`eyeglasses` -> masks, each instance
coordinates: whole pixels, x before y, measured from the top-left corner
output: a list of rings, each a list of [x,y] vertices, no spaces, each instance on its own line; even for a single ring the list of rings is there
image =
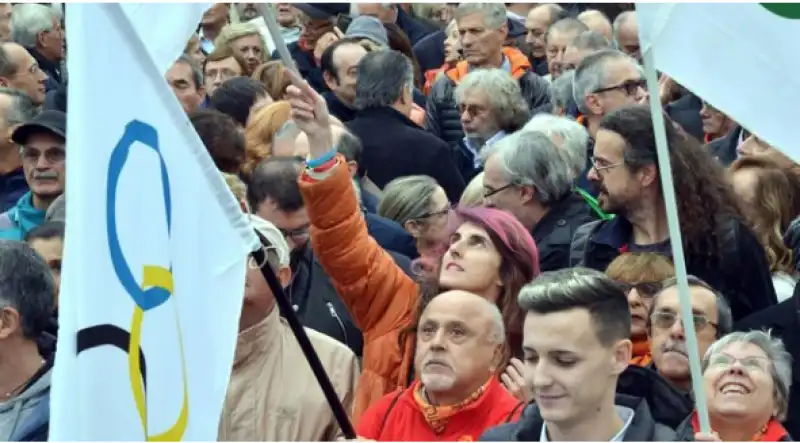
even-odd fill
[[[737,358],[723,352],[720,353],[712,355],[709,359],[708,367],[719,367],[725,369],[732,367],[737,361],[744,370],[759,370],[765,372],[769,372],[771,363],[768,358],[760,356],[753,356]]]
[[[631,96],[635,95],[640,88],[646,91],[647,89],[646,81],[643,79],[632,79],[616,85],[598,89],[593,92],[596,93],[600,93],[607,92],[615,90],[622,90],[626,95]]]
[[[641,296],[645,298],[652,298],[661,288],[661,282],[643,282],[635,284],[631,284],[619,281],[616,282],[623,288],[625,293],[629,293],[631,290],[636,289],[637,293]]]
[[[299,240],[307,238],[309,235],[309,226],[307,225],[301,227],[290,230],[282,229],[283,228],[278,228],[281,233],[284,237],[293,239],[294,240]]]
[[[599,159],[595,157],[590,157],[590,161],[593,167],[598,173],[604,171],[620,166],[625,164],[624,160],[617,163],[611,164],[607,162],[607,161],[603,159]]]
[[[441,216],[449,214],[452,209],[452,205],[448,203],[448,205],[443,209],[438,211],[426,213],[421,216],[416,218],[416,219],[420,220],[434,217]]]
[[[662,329],[669,329],[679,320],[680,316],[674,312],[666,311],[656,311],[651,315],[650,319],[653,326]],[[705,316],[697,314],[693,314],[693,323],[696,330],[701,331],[710,326],[717,328],[718,325],[708,320]]]
[[[48,163],[53,164],[60,164],[64,162],[65,158],[65,150],[62,148],[52,148],[44,150],[43,152],[37,148],[26,146],[22,146],[20,149],[20,155],[24,161],[33,164],[37,163],[40,157],[43,156]]]
[[[488,198],[505,190],[513,187],[517,186],[516,184],[512,183],[511,183],[496,189],[493,189],[489,187],[485,187],[483,196],[484,198]]]

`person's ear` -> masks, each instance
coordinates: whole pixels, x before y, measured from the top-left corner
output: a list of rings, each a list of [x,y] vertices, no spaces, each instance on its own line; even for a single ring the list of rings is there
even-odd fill
[[[21,326],[20,315],[15,309],[9,307],[0,308],[0,340],[8,338],[18,330]]]
[[[12,139],[12,136],[15,131],[22,124],[14,124],[16,125],[11,125],[7,128],[6,133],[1,135],[6,139],[4,140],[7,146],[9,145],[13,145],[14,143]]]
[[[348,170],[352,178],[356,177],[358,173],[358,166],[357,162],[353,161],[348,161],[347,164]]]
[[[624,339],[619,341],[614,345],[611,364],[612,366],[612,374],[617,375],[621,374],[629,365],[632,358],[632,351],[633,345],[631,340],[627,339]]]
[[[404,229],[410,233],[412,237],[417,238],[421,237],[421,232],[422,230],[420,224],[415,220],[408,220],[403,223]]]
[[[658,182],[658,169],[656,164],[651,164],[645,166],[641,168],[639,172],[642,177],[642,185],[646,187],[650,186],[654,183]]]
[[[600,102],[598,94],[590,93],[585,96],[585,101],[586,107],[590,110],[591,114],[598,115],[598,116],[603,115],[603,107]]]
[[[489,368],[491,373],[496,373],[502,369],[501,365],[504,359],[505,353],[505,348],[504,344],[499,344],[494,347],[490,368]]]

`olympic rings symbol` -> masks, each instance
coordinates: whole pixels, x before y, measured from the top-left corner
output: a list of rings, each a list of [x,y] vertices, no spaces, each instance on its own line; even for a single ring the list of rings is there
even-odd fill
[[[141,346],[142,321],[146,312],[162,305],[173,295],[173,279],[171,269],[158,266],[144,266],[141,287],[137,282],[122,252],[117,230],[116,201],[119,179],[131,149],[135,142],[140,142],[153,150],[159,156],[163,196],[168,232],[171,232],[171,196],[167,168],[159,147],[158,134],[155,128],[139,120],[133,120],[126,125],[125,131],[112,153],[109,164],[106,200],[106,216],[109,250],[112,264],[118,279],[135,304],[131,323],[130,332],[111,324],[99,325],[79,330],[77,340],[77,353],[98,347],[110,345],[119,348],[128,354],[128,363],[130,384],[139,417],[147,441],[181,441],[188,424],[188,390],[185,358],[179,320],[176,310],[176,320],[182,368],[183,392],[183,402],[179,416],[173,425],[165,432],[153,435],[149,433],[146,396],[147,380],[146,362]]]

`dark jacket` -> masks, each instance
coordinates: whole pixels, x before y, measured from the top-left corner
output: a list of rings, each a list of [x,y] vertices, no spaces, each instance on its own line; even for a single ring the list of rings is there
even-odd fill
[[[445,141],[451,146],[455,146],[463,139],[464,135],[460,120],[460,113],[455,99],[454,92],[457,85],[469,72],[467,61],[462,61],[453,68],[445,72],[443,76],[433,84],[428,98],[425,121],[425,128],[430,132]],[[511,75],[518,80],[522,94],[529,106],[532,115],[540,112],[540,107],[550,106],[549,83],[541,77],[530,70],[531,66],[527,58],[518,50],[511,48],[504,48],[504,52],[511,66]]]
[[[737,151],[738,143],[742,128],[738,126],[727,135],[716,139],[704,146],[723,166],[728,167],[737,159],[738,155]]]
[[[615,405],[631,408],[634,412],[633,419],[622,441],[672,441],[675,436],[675,431],[668,426],[657,422],[654,418],[647,403],[644,399],[618,394],[615,399]],[[530,404],[525,409],[522,416],[518,422],[499,426],[489,429],[480,437],[478,441],[540,441],[541,432],[544,425],[544,421],[536,404]]]
[[[430,34],[430,30],[419,22],[407,14],[402,8],[397,8],[398,14],[396,22],[397,26],[402,29],[409,39],[412,45],[414,45],[426,36]]]
[[[686,256],[687,273],[700,278],[725,295],[731,307],[734,320],[738,320],[776,304],[777,300],[764,250],[752,232],[739,220],[729,219],[718,230],[716,234],[721,240],[721,257],[716,263],[710,264],[703,258],[690,255]],[[612,220],[589,223],[578,229],[572,243],[570,257],[571,264],[583,266],[601,271],[605,271],[609,264],[625,249],[632,234],[632,227],[626,219],[618,216]]]
[[[352,133],[360,138],[364,148],[360,167],[362,174],[368,176],[381,190],[389,182],[396,178],[411,175],[427,175],[433,177],[446,192],[450,201],[457,202],[465,186],[464,181],[453,162],[450,148],[442,141],[423,130],[401,113],[390,107],[366,109],[354,120],[346,124]]]
[[[660,423],[672,429],[678,428],[685,418],[690,415],[694,407],[694,401],[688,393],[684,393],[675,388],[672,384],[654,370],[631,365],[619,376],[616,390],[617,394],[644,399],[647,403],[651,414],[657,423]]]
[[[43,108],[45,110],[58,110],[67,113],[67,84],[65,83],[60,85],[55,89],[46,92]]]
[[[62,84],[61,67],[60,63],[52,62],[46,58],[34,48],[26,48],[33,58],[36,59],[40,69],[46,74],[48,78],[45,82],[45,90],[49,91],[57,89]]]
[[[418,257],[418,252],[416,248],[416,241],[412,235],[396,222],[365,210],[363,212],[369,235],[383,248],[391,253],[395,253],[403,257],[394,256],[395,262],[407,271],[410,269],[410,260]]]
[[[702,100],[698,97],[689,93],[679,99],[665,106],[666,112],[671,119],[677,123],[690,135],[702,142],[704,138],[704,134],[702,126],[702,122],[699,113],[702,106]]]
[[[0,213],[4,213],[14,207],[23,195],[24,195],[30,190],[24,175],[22,167],[0,177]]]
[[[322,333],[348,346],[358,357],[362,357],[363,345],[362,335],[332,284],[329,278],[309,246],[303,253],[293,259],[292,267],[293,275],[292,281],[286,292],[300,322],[304,326]],[[410,275],[410,259],[394,252],[388,251],[395,261],[406,273]]]
[[[756,329],[771,330],[772,336],[782,339],[785,347],[792,357],[792,384],[789,394],[789,404],[787,418],[783,424],[789,434],[797,438],[800,434],[800,285],[796,285],[793,297],[777,305],[751,315],[735,324],[733,329],[741,331],[747,331]]]
[[[329,90],[324,81],[321,70],[317,64],[313,54],[300,48],[298,42],[294,42],[287,45],[287,48],[293,59],[301,76],[321,95]],[[271,56],[272,60],[280,60],[280,57],[276,49]]]
[[[7,410],[3,411],[4,414],[12,414],[16,415],[9,440],[13,442],[48,441],[49,431],[50,403],[50,391],[53,366],[55,355],[45,356],[45,363],[26,384],[21,394],[7,402],[4,406]],[[18,403],[13,405],[9,402]]]
[[[431,70],[440,68],[444,64],[445,58],[444,47],[444,43],[446,39],[446,35],[444,31],[438,31],[426,36],[413,45],[412,51],[419,64],[420,68],[423,73]]]
[[[322,94],[328,106],[329,113],[343,122],[347,122],[352,120],[356,117],[357,113],[356,109],[350,107],[343,103],[332,91],[328,91]]]
[[[571,242],[575,232],[581,225],[597,219],[584,200],[578,194],[570,193],[567,197],[552,205],[549,211],[532,229],[531,234],[535,241],[539,252],[541,272],[570,268],[569,258]]]
[[[800,217],[791,223],[784,234],[784,244],[794,252],[795,267],[800,273]]]

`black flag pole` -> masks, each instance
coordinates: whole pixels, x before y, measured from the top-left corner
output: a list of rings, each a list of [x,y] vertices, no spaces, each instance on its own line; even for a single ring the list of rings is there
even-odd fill
[[[338,396],[325,370],[304,329],[296,315],[274,271],[269,264],[266,255],[264,247],[251,252],[256,262],[260,264],[260,270],[271,290],[282,314],[296,338],[307,361],[323,392],[336,420],[346,439],[351,440],[356,439],[356,435],[347,413]],[[256,230],[257,235],[262,245],[269,245],[268,241]]]

